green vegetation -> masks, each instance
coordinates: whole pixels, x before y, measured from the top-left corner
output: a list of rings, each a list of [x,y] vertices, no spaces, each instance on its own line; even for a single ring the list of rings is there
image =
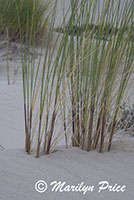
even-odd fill
[[[71,28],[69,34],[71,35],[69,39],[70,43],[69,47],[71,52],[70,59],[70,68],[72,69],[75,63],[77,63],[77,68],[75,72],[71,77],[70,84],[70,97],[72,105],[72,146],[78,146],[89,151],[95,148],[99,145],[99,151],[103,152],[105,146],[110,150],[119,112],[119,108],[123,98],[125,90],[133,69],[133,47],[132,36],[133,24],[132,19],[133,11],[132,6],[133,2],[124,1],[123,6],[120,1],[116,1],[116,9],[115,6],[115,1],[104,1],[102,11],[100,8],[99,1],[84,1],[79,6],[79,11],[70,19],[75,27]],[[77,2],[72,0],[72,13],[75,8],[73,7]],[[96,17],[97,13],[101,13],[97,20]],[[94,51],[94,53],[89,56],[89,52]],[[109,121],[109,116],[111,116],[111,120]],[[72,52],[74,52],[72,57]]]
[[[48,3],[48,1],[39,0],[33,1],[35,0],[26,0],[28,1],[22,0],[11,0],[13,1],[7,0],[0,0],[0,34],[3,35],[8,35],[8,39],[11,41],[20,41],[20,36],[22,40],[26,40],[26,35],[30,36],[30,30],[34,30],[35,36],[37,40],[44,34],[44,29],[46,28],[48,21],[47,11],[50,3]]]
[[[72,146],[78,146],[88,151],[98,148],[100,153],[106,150],[110,151],[114,134],[119,115],[119,109],[124,97],[125,91],[128,85],[130,77],[133,71],[133,49],[134,44],[132,39],[133,21],[133,11],[132,7],[133,1],[124,0],[123,6],[120,0],[104,0],[102,8],[100,8],[100,0],[70,0],[70,6],[66,13],[63,10],[63,21],[60,27],[56,28],[57,6],[58,0],[55,0],[52,4],[52,8],[43,26],[49,18],[48,36],[44,50],[43,41],[40,50],[40,55],[37,61],[35,58],[35,37],[39,30],[44,30],[37,13],[39,0],[27,1],[25,12],[17,2],[24,2],[16,0],[15,3],[17,9],[12,18],[3,17],[4,21],[1,22],[2,26],[6,28],[11,33],[14,27],[20,35],[20,40],[22,52],[22,70],[23,84],[25,127],[26,138],[25,147],[25,151],[31,154],[31,149],[34,139],[37,141],[36,157],[40,156],[41,149],[48,155],[58,142],[65,136],[66,146],[68,142],[68,131],[72,139]],[[63,119],[60,123],[62,134],[56,132],[56,125],[58,118],[61,113]],[[52,45],[50,45],[56,30],[58,32]],[[25,48],[23,47],[22,42],[25,37]],[[67,26],[65,22],[69,18]],[[22,20],[25,15],[25,20]]]

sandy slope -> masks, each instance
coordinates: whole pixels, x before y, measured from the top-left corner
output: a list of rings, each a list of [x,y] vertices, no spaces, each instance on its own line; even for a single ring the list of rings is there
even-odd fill
[[[19,148],[23,148],[24,144],[24,128],[23,109],[23,102],[22,89],[22,85],[12,85],[8,86],[6,81],[0,81],[0,145],[1,145],[6,149]]]
[[[33,156],[29,156],[24,153],[23,150],[11,150],[0,152],[0,199],[3,200],[43,200],[47,199],[52,200],[62,200],[60,199],[69,200],[79,200],[83,199],[90,200],[98,199],[105,200],[131,200],[134,198],[133,183],[134,183],[133,168],[134,164],[133,153],[128,152],[108,153],[100,154],[96,152],[84,152],[76,148],[68,148],[70,149],[59,148],[58,151],[49,156],[43,156],[39,159],[34,158]],[[52,186],[49,185],[53,181],[64,181],[68,184],[72,185],[76,185],[84,181],[84,184],[89,185],[94,185],[95,189],[92,193],[88,192],[84,195],[79,192],[51,192]],[[109,192],[106,190],[98,194],[98,183],[101,181],[107,181],[111,184],[127,185],[127,190],[123,193]],[[34,187],[37,180],[42,180],[46,181],[48,185],[48,189],[46,192],[41,194],[36,191]]]
[[[7,86],[6,75],[6,62],[2,56],[5,53],[0,51],[0,146],[0,200],[49,200],[69,200],[67,199],[73,200],[82,199],[93,200],[97,199],[102,200],[130,200],[134,199],[134,175],[133,171],[134,161],[134,156],[133,152],[125,152],[124,149],[107,153],[100,154],[94,151],[89,153],[76,148],[63,149],[65,147],[57,147],[57,151],[49,156],[42,155],[40,159],[35,159],[34,155],[29,156],[22,150],[24,147],[24,129],[23,106],[22,85],[19,78],[21,77],[19,65],[19,61],[11,60],[12,66],[11,81],[16,84],[14,85]],[[58,192],[56,193],[51,191],[52,187],[48,187],[48,189],[44,194],[40,194],[34,189],[35,182],[41,179],[47,182],[49,186],[52,181],[65,181],[71,185],[76,185],[84,181],[86,185],[94,185],[96,189],[93,193],[88,192],[85,196],[78,192],[62,193]],[[110,184],[118,184],[127,186],[127,190],[123,193],[119,193],[104,191],[98,195],[98,185],[99,181],[109,181]],[[126,144],[126,145],[129,150],[130,145]],[[17,69],[17,80],[16,77],[16,71]],[[132,138],[128,137],[131,141]]]

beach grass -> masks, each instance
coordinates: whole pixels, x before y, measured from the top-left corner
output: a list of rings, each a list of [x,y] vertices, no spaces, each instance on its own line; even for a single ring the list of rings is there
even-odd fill
[[[40,1],[31,0],[24,4],[24,1],[14,0],[14,7],[10,10],[9,14],[15,6],[16,10],[11,18],[8,16],[1,18],[1,26],[3,31],[8,30],[8,37],[12,39],[12,30],[15,29],[19,35],[19,40],[21,47],[21,58],[23,87],[25,130],[25,151],[30,155],[32,146],[34,140],[36,140],[36,157],[40,157],[40,152],[43,151],[48,155],[52,150],[63,137],[65,137],[66,147],[68,146],[68,136],[67,131],[71,123],[70,135],[72,142],[72,146],[79,147],[84,150],[89,151],[97,148],[99,152],[103,152],[106,148],[110,151],[120,110],[131,75],[133,71],[133,50],[134,44],[132,39],[133,21],[133,8],[132,10],[133,1],[128,2],[127,0],[122,4],[120,0],[105,0],[101,8],[99,0],[85,0],[81,1],[77,0],[70,0],[70,5],[66,12],[63,9],[63,20],[60,27],[56,27],[56,21],[58,9],[58,0],[54,0],[51,5],[51,9],[47,10],[48,3],[42,8]],[[45,36],[45,27],[49,20],[49,25],[47,28],[48,34],[47,41],[44,36],[40,46],[38,59],[35,58],[37,36],[40,30],[42,35]],[[58,118],[61,113],[63,118],[59,125],[63,134],[56,133],[57,122]],[[45,21],[41,20],[46,10]],[[67,120],[69,115],[72,120]],[[37,12],[41,17],[38,18]],[[25,15],[23,10],[25,6]]]

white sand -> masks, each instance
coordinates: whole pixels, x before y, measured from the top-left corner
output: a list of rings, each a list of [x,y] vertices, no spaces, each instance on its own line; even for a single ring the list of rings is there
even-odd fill
[[[23,108],[23,102],[22,89],[22,85],[12,85],[8,86],[6,81],[0,81],[0,143],[7,151],[7,149],[18,148],[23,148],[24,146],[24,127]]]
[[[92,152],[88,153],[76,148],[72,148],[66,149],[62,148],[58,148],[58,151],[54,153],[49,156],[43,156],[39,159],[26,155],[23,151],[19,149],[15,150],[11,150],[0,152],[0,199],[3,200],[48,200],[62,200],[60,199],[69,200],[83,200],[81,199],[92,200],[132,200],[134,197],[133,182],[134,184],[134,177],[133,173],[134,159],[133,153],[128,152],[106,153],[100,154],[97,152]],[[69,192],[71,193],[63,192],[63,193],[51,191],[52,187],[50,184],[53,181],[65,181],[67,185],[77,185],[83,181],[86,185],[94,185],[95,189],[92,193],[88,192],[84,195],[79,192]],[[98,194],[98,183],[101,181],[108,181],[111,185],[116,183],[120,185],[126,185],[127,189],[124,193],[110,192],[106,190]],[[35,183],[39,180],[43,180],[47,182],[48,186],[48,190],[44,193],[41,194],[36,191],[34,187]]]

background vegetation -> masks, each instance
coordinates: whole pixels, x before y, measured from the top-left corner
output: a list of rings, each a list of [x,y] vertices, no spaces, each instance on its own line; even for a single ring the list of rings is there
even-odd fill
[[[35,0],[27,0],[29,1],[21,0],[11,0],[13,1],[7,0],[0,0],[0,34],[7,37],[8,36],[9,41],[20,41],[20,37],[22,41],[26,40],[26,37],[30,37],[32,31],[35,35],[36,41],[40,39],[45,32],[46,27],[48,23],[48,17],[47,13],[50,3],[49,1],[39,0],[33,1]]]

